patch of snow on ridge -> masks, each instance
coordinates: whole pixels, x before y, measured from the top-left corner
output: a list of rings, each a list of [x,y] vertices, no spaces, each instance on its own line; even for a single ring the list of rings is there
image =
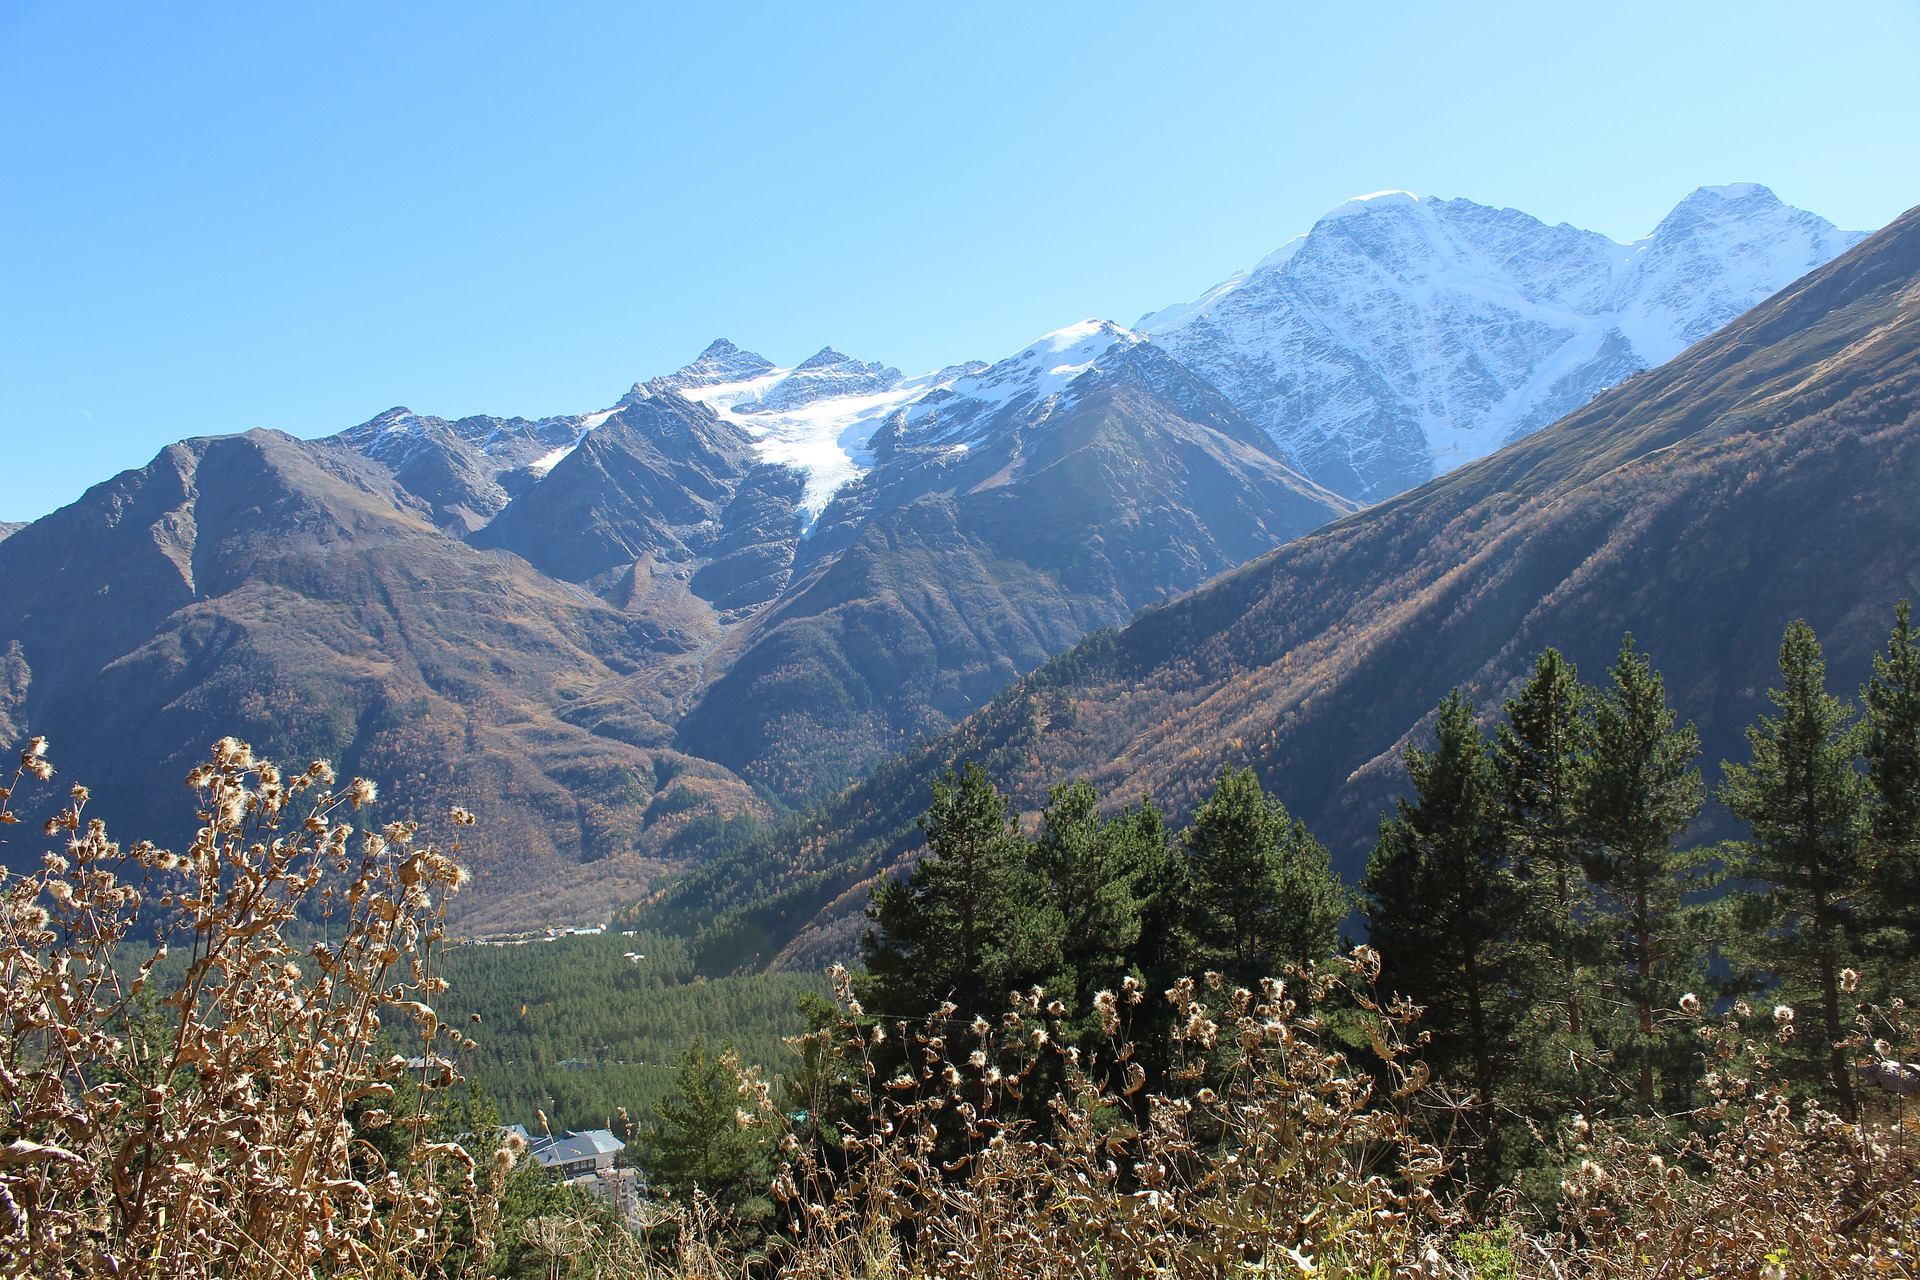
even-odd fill
[[[617,412],[616,407],[581,416],[577,421],[577,430],[572,441],[556,448],[526,464],[528,469],[538,476],[544,476],[556,465],[576,449],[589,432],[603,424]]]
[[[1778,199],[1770,189],[1761,184],[1745,181],[1718,185],[1706,185],[1698,188],[1696,194],[1703,193],[1734,199],[1742,199],[1755,196],[1761,196],[1771,199]]]
[[[1343,202],[1321,217],[1319,223],[1391,208],[1412,206],[1421,203],[1422,198],[1410,192],[1402,190],[1384,190],[1352,198]]]
[[[536,420],[475,415],[456,420],[415,413],[399,406],[329,438],[398,470],[426,450],[441,447],[470,450],[501,469],[527,465],[557,449],[571,448],[590,427],[607,415],[549,417]]]
[[[683,380],[684,371],[648,382],[648,388],[670,389],[708,406],[749,434],[763,460],[799,467],[807,476],[802,505],[810,526],[844,484],[864,473],[871,461],[868,443],[886,418],[932,388],[940,373],[902,380],[897,370],[853,361],[828,348],[798,366],[783,368],[727,344],[731,368],[748,376],[723,381],[707,376]]]
[[[577,440],[572,444],[557,448],[526,464],[527,470],[539,476],[544,476],[556,465],[573,451],[579,445]]]
[[[1034,404],[1064,395],[1071,383],[1111,350],[1134,346],[1146,340],[1143,335],[1105,320],[1088,319],[1049,333],[1018,352],[982,370],[955,379],[944,388],[949,394],[939,398],[928,397],[908,411],[909,422],[934,413],[953,419],[953,427],[935,433],[935,440],[951,437],[980,420],[982,413],[1024,399]],[[953,414],[950,408],[956,400],[976,402],[978,407],[964,414]]]
[[[829,347],[787,369],[721,339],[683,370],[647,382],[634,394],[670,389],[719,413],[750,436],[763,460],[797,467],[807,473],[802,505],[810,527],[842,487],[871,468],[871,438],[896,413],[909,422],[931,421],[934,439],[951,440],[1016,400],[1036,404],[1063,396],[1070,384],[1110,350],[1146,339],[1109,321],[1087,320],[1049,334],[994,365],[973,361],[909,378],[882,364],[860,362]]]

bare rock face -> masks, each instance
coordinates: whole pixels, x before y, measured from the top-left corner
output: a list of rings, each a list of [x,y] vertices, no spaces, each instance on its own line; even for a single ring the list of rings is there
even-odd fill
[[[470,536],[475,545],[510,550],[549,576],[592,586],[603,585],[647,553],[666,561],[687,562],[703,556],[722,533],[724,516],[739,486],[759,464],[747,435],[712,411],[669,390],[627,403],[591,431],[532,487],[512,501],[486,528]]]
[[[681,723],[682,749],[723,763],[783,796],[798,799],[828,793],[915,737],[940,731],[1090,631],[1126,621],[1142,606],[1189,587],[1344,513],[1349,504],[1293,472],[1268,439],[1214,392],[1149,345],[1116,337],[1065,386],[1040,396],[1029,387],[983,414],[968,400],[963,440],[950,401],[897,426],[870,473],[840,492],[802,549],[794,585],[730,643],[724,671]]]
[[[192,834],[191,798],[179,782],[222,733],[248,738],[265,757],[299,763],[319,756],[380,781],[390,812],[430,820],[457,802],[481,815],[469,853],[476,875],[470,923],[543,920],[562,882],[617,884],[623,896],[674,860],[670,843],[701,812],[764,813],[755,795],[724,769],[674,752],[658,727],[652,745],[572,723],[562,714],[580,697],[639,672],[668,667],[677,655],[639,620],[516,559],[477,550],[442,531],[389,469],[332,445],[261,432],[179,443],[0,544],[0,698],[9,738],[36,731],[52,738],[62,778],[94,786],[98,812],[116,831],[178,844]],[[570,910],[602,914],[617,898],[585,892]],[[36,858],[38,851],[17,840],[6,856]],[[676,804],[652,808],[670,790]]]

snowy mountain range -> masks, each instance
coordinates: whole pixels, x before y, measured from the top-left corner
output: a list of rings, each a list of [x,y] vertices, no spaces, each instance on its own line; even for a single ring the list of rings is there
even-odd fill
[[[1306,475],[1346,496],[1369,502],[1391,496],[1543,427],[1632,373],[1661,364],[1800,276],[1865,238],[1782,202],[1763,185],[1701,187],[1679,203],[1648,236],[1625,245],[1566,224],[1549,226],[1523,212],[1391,191],[1348,201],[1264,260],[1186,304],[1148,314],[1135,325],[1272,434]]]
[[[557,911],[601,919],[712,824],[810,803],[960,721],[1077,641],[1259,558],[1406,486],[1495,448],[1673,352],[1858,239],[1753,187],[1702,188],[1634,245],[1469,202],[1387,194],[1345,204],[1256,268],[1132,328],[1095,318],[1054,331],[994,363],[971,361],[915,376],[826,347],[789,368],[720,340],[684,368],[639,382],[607,409],[528,420],[478,415],[452,420],[396,408],[322,441],[267,430],[182,441],[0,543],[0,738],[46,731],[76,778],[140,777],[128,823],[163,835],[181,775],[214,736],[237,731],[270,757],[330,756],[342,770],[380,777],[409,811],[477,804],[493,844],[475,852],[489,920],[544,920]]]
[[[673,390],[744,428],[764,460],[806,473],[802,507],[810,525],[844,486],[871,468],[873,436],[892,420],[908,436],[965,446],[970,435],[1053,404],[1109,350],[1150,340],[1213,386],[1273,438],[1302,474],[1349,499],[1375,502],[1486,454],[1559,418],[1631,374],[1661,364],[1807,271],[1826,263],[1865,236],[1783,203],[1763,185],[1702,186],[1680,202],[1647,237],[1625,244],[1564,223],[1551,226],[1521,211],[1389,190],[1345,202],[1271,255],[1186,303],[1147,314],[1131,329],[1093,319],[1055,331],[991,366],[975,360],[912,377],[826,348],[788,369],[721,338],[681,370],[639,383],[613,411],[538,420],[473,418],[452,422],[393,410],[339,437],[372,458],[403,462],[409,436],[450,433],[505,470],[542,474],[594,427],[637,398]]]

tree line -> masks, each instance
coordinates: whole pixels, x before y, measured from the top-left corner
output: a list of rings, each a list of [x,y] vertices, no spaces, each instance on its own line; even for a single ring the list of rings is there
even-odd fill
[[[978,764],[947,773],[922,821],[927,853],[908,875],[886,880],[873,891],[859,992],[868,1015],[883,1019],[997,1017],[1012,992],[1042,986],[1078,1035],[1098,1037],[1097,998],[1134,982],[1155,993],[1187,974],[1244,986],[1333,955],[1354,908],[1385,959],[1382,988],[1422,1005],[1429,1069],[1470,1100],[1485,1170],[1502,1178],[1523,1172],[1565,1115],[1675,1117],[1695,1103],[1699,1048],[1671,1014],[1708,1005],[1769,1028],[1786,1075],[1851,1119],[1860,1105],[1853,1052],[1857,1008],[1909,981],[1920,953],[1920,653],[1905,603],[1856,703],[1829,691],[1819,639],[1804,621],[1786,629],[1771,711],[1748,728],[1749,760],[1724,764],[1716,795],[1746,830],[1744,838],[1706,845],[1686,841],[1708,797],[1696,729],[1679,721],[1658,671],[1627,636],[1601,687],[1587,686],[1564,656],[1549,648],[1491,725],[1458,689],[1439,703],[1430,742],[1404,752],[1411,792],[1385,816],[1357,893],[1338,882],[1326,851],[1247,770],[1227,770],[1178,833],[1147,800],[1107,814],[1087,782],[1057,785],[1030,833]]]

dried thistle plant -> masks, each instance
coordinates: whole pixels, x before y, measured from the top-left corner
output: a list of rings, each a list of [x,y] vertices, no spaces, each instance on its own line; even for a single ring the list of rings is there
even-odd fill
[[[1173,1062],[1166,1088],[1149,1091],[1137,1048],[1122,1037],[1125,1019],[1145,997],[1135,982],[1095,1000],[1107,1047],[1088,1052],[1065,1038],[1060,1007],[1039,990],[1014,994],[1005,1016],[962,1023],[945,1007],[925,1022],[874,1023],[862,1017],[844,971],[835,970],[842,1016],[810,1038],[848,1064],[856,1121],[843,1122],[834,1161],[791,1141],[774,1189],[790,1206],[794,1225],[781,1274],[818,1280],[889,1275],[1063,1277],[1272,1275],[1371,1276],[1418,1264],[1430,1237],[1456,1220],[1435,1186],[1448,1170],[1446,1154],[1418,1139],[1410,1112],[1419,1106],[1452,1106],[1430,1088],[1409,1034],[1416,1010],[1375,997],[1378,957],[1363,947],[1350,956],[1248,991],[1184,981],[1166,994],[1174,1010]],[[1063,1077],[1042,1124],[1019,1105],[1037,1080]],[[1370,1048],[1372,1063],[1352,1062],[1334,1031],[1336,1023]],[[907,1045],[906,1065],[892,1073],[877,1066],[890,1037]]]
[[[1774,1070],[1775,1051],[1795,1036],[1791,1009],[1753,1010],[1741,1001],[1716,1018],[1703,1013],[1698,1001],[1683,1000],[1679,1016],[1691,1022],[1702,1048],[1706,1104],[1679,1124],[1666,1126],[1577,1117],[1570,1123],[1561,1248],[1570,1274],[1607,1277],[1728,1275],[1766,1278],[1920,1276],[1920,1146],[1904,1115],[1906,1097],[1889,1088],[1851,1124],[1817,1099],[1792,1094]],[[1874,1064],[1913,1057],[1915,1035],[1898,1000],[1888,1011],[1864,1011],[1851,1043],[1864,1082],[1875,1080]]]
[[[187,779],[198,798],[199,831],[185,852],[112,842],[79,786],[45,831],[61,842],[37,871],[0,879],[0,1271],[16,1275],[179,1277],[400,1276],[484,1257],[511,1153],[482,1167],[459,1145],[431,1140],[427,1102],[453,1084],[458,1031],[440,1024],[431,1004],[445,985],[431,964],[443,928],[442,899],[465,880],[458,865],[405,822],[358,834],[348,816],[373,802],[374,785],[358,778],[339,788],[325,762],[290,777],[228,738]],[[0,823],[10,822],[14,787],[51,776],[44,739],[32,740],[0,802]],[[158,939],[151,957],[130,970],[117,963],[137,940]],[[304,911],[328,939],[303,947],[291,940]],[[414,1049],[411,1057],[380,1051],[382,1031]],[[389,1111],[405,1077],[407,1105]]]

